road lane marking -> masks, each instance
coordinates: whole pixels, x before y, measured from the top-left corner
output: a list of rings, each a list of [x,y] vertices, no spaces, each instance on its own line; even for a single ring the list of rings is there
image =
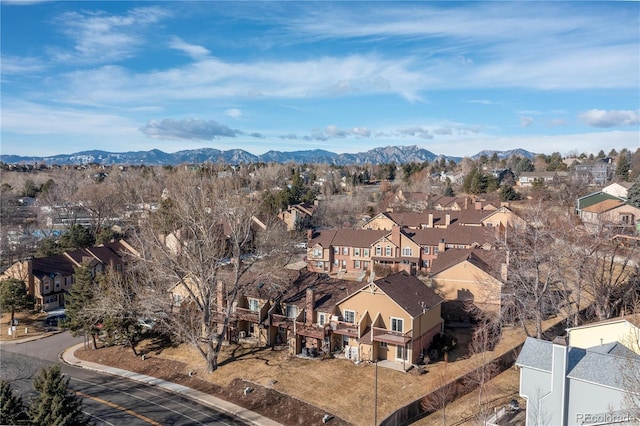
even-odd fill
[[[84,414],[90,416],[90,417],[98,420],[111,426],[115,426],[115,424],[111,423],[106,420],[99,417],[86,411],[83,411]]]
[[[162,426],[162,424],[155,421],[143,415],[121,406],[111,402],[98,397],[92,396],[80,391],[73,391],[78,395],[82,397],[90,399],[97,402],[108,406],[122,411],[128,414],[138,418],[152,425],[157,426]]]
[[[129,392],[120,390],[115,388],[100,384],[87,381],[73,377],[71,377],[72,380],[84,383],[93,386],[101,387],[109,390],[117,392],[148,403],[156,406],[161,407],[166,410],[170,411],[180,416],[190,420],[195,424],[203,425],[204,426],[205,424],[193,418],[186,414],[177,411],[169,407],[155,402],[145,398],[142,398],[136,395]],[[128,381],[124,378],[120,379],[120,383],[130,382],[133,383],[137,383],[134,381]],[[118,381],[117,379],[114,383],[117,385]],[[146,384],[142,383],[146,386],[152,386]],[[219,412],[215,408],[214,411]],[[165,390],[167,392],[171,391]]]

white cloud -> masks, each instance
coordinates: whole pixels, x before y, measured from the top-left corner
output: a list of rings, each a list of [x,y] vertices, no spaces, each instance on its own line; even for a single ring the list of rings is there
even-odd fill
[[[225,114],[230,117],[233,118],[237,119],[241,117],[242,116],[242,112],[241,110],[236,108],[232,108],[225,111]]]
[[[411,126],[407,127],[398,128],[397,132],[401,135],[406,136],[414,136],[423,139],[433,139],[433,134],[427,129],[420,126]]]
[[[628,126],[632,126],[640,124],[640,111],[622,110],[603,110],[593,109],[579,114],[579,119],[589,126],[603,128]]]
[[[182,120],[164,119],[159,122],[152,120],[147,123],[144,127],[140,128],[141,132],[154,139],[185,140],[212,140],[221,137],[234,137],[244,133],[238,130],[230,128],[213,120],[206,121],[201,119],[196,119],[191,118]]]
[[[529,127],[534,123],[534,119],[531,117],[525,116],[521,116],[519,117],[520,121],[520,126],[523,127]]]
[[[43,70],[47,67],[40,59],[32,57],[17,57],[2,55],[0,60],[2,73],[3,75],[14,74],[22,74],[38,72]]]
[[[183,52],[184,53],[193,58],[200,58],[208,56],[211,52],[203,46],[195,45],[187,43],[178,37],[173,37],[169,43],[169,47]]]
[[[158,22],[170,14],[165,10],[157,7],[143,7],[132,9],[123,15],[110,15],[101,11],[96,12],[84,11],[80,12],[74,11],[64,13],[56,17],[54,21],[59,25],[60,31],[74,42],[73,50],[62,50],[58,48],[50,48],[50,52],[58,62],[101,63],[127,58],[133,54],[142,44],[145,38],[145,31],[149,26]]]
[[[486,105],[500,105],[498,104],[500,103],[489,100],[483,99],[474,99],[470,100],[463,100],[463,102],[468,103],[472,103]]]
[[[566,125],[566,120],[564,119],[552,119],[548,122],[548,126],[551,127],[561,127]]]

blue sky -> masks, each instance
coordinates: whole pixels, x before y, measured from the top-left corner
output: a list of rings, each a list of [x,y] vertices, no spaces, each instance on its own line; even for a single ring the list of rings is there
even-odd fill
[[[545,153],[596,152],[640,147],[640,2],[219,2],[50,2],[1,0],[1,149],[3,154],[50,155],[98,148],[115,152],[160,149],[167,152],[206,147],[224,150],[239,148],[258,155],[270,150],[324,149],[339,153],[358,152],[389,145],[417,145],[438,154],[467,157],[483,149],[503,150],[516,148]]]

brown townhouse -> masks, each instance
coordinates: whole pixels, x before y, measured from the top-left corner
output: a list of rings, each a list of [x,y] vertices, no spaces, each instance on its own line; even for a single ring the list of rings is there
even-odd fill
[[[39,258],[34,258],[14,263],[2,274],[1,279],[14,278],[25,282],[28,292],[35,300],[36,309],[40,309],[45,311],[64,307],[66,295],[74,283],[74,268],[83,264],[89,266],[93,274],[104,271],[109,265],[121,271],[126,262],[126,253],[137,253],[124,239],[102,245],[65,252],[63,254]]]

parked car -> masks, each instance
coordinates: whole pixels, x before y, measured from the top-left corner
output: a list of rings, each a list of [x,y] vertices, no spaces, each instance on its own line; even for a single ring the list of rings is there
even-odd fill
[[[66,315],[62,314],[64,315],[57,315],[49,317],[45,319],[45,325],[48,326],[52,327],[56,327],[58,326],[60,322],[64,321],[66,319]]]

